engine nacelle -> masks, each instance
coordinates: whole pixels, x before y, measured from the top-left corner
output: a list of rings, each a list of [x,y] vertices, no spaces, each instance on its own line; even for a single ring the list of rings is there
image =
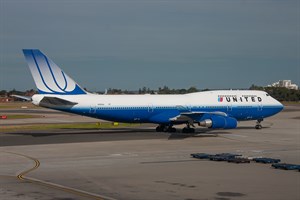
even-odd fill
[[[221,116],[214,115],[209,118],[211,119],[207,119],[203,121],[199,122],[199,126],[202,126],[210,128],[223,129],[233,129],[237,127],[237,121],[236,119],[231,117]]]

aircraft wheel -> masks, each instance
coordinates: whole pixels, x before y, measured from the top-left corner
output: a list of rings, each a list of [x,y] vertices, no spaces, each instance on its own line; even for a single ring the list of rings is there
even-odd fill
[[[258,129],[262,129],[262,125],[256,125],[255,128]]]
[[[191,128],[186,128],[186,127],[182,129],[182,133],[194,133],[195,131],[195,129]]]
[[[160,125],[156,127],[156,132],[163,132],[165,128],[166,127]]]
[[[187,128],[183,128],[182,131],[182,133],[187,133]]]
[[[258,129],[262,129],[261,121],[262,123],[263,119],[258,119],[256,123],[256,124],[255,128]]]
[[[172,133],[176,132],[176,128],[172,127],[168,129],[168,132]]]
[[[167,132],[171,133],[176,132],[176,128],[172,127],[173,126],[169,126],[167,127],[163,127],[162,133],[163,132]]]

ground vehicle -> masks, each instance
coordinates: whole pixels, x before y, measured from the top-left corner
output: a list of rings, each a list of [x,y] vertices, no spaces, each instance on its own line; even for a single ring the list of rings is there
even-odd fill
[[[209,159],[213,161],[227,161],[233,157],[224,156],[220,156],[214,155],[215,156],[211,156]]]
[[[272,167],[276,168],[274,169],[279,169],[292,170],[296,170],[300,171],[300,165],[291,164],[283,163],[276,163],[272,164]]]
[[[231,158],[227,160],[228,162],[237,163],[237,164],[240,163],[250,163],[250,160],[247,158]]]
[[[194,158],[203,159],[208,159],[211,157],[209,156],[213,156],[211,154],[201,153],[195,153],[190,155]]]
[[[237,157],[238,156],[242,156],[238,154],[226,153],[213,154],[201,153],[194,153],[190,155],[194,158],[203,159],[209,159],[215,161],[228,161],[229,159],[233,159]]]
[[[271,163],[278,163],[282,160],[279,159],[267,158],[255,158],[252,160],[258,163],[266,163],[264,164]]]
[[[215,154],[215,156],[221,156],[230,158],[234,158],[238,156],[242,156],[239,154],[226,153],[223,153],[219,154]]]

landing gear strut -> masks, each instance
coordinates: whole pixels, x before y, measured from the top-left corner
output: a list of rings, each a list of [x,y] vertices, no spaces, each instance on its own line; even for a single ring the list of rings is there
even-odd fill
[[[256,123],[255,129],[262,129],[261,121],[262,123],[263,119],[258,119]]]

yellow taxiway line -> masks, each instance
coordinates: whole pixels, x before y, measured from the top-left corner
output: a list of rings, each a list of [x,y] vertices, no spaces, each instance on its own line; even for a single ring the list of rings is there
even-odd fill
[[[23,154],[12,152],[6,152],[5,150],[5,154],[6,153],[17,155],[32,160],[35,164],[33,167],[27,170],[23,171],[17,175],[17,178],[22,181],[28,181],[32,183],[48,187],[59,190],[79,196],[95,200],[114,200],[113,198],[107,197],[100,195],[73,188],[53,183],[40,180],[33,178],[26,177],[25,175],[37,169],[41,165],[39,160],[35,158]]]

